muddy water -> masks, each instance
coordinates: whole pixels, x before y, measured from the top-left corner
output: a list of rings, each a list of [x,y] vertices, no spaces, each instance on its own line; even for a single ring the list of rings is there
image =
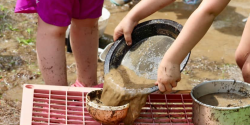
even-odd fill
[[[208,105],[220,107],[238,107],[243,106],[250,105],[250,101],[249,97],[243,96],[233,93],[213,93],[215,94],[210,94],[203,96],[197,99],[201,102]]]
[[[22,85],[26,83],[37,84],[44,84],[36,61],[35,39],[37,20],[36,14],[14,14],[15,0],[0,0],[0,98],[0,124],[19,124],[20,104],[22,96]],[[195,85],[205,80],[224,79],[233,79],[242,80],[240,71],[235,64],[234,57],[234,53],[240,40],[244,24],[241,20],[249,16],[250,10],[250,2],[247,0],[232,0],[229,5],[217,18],[208,32],[197,46],[193,49],[190,60],[182,74],[182,80],[176,89],[190,89]],[[180,0],[177,0],[176,2],[144,19],[142,21],[153,19],[164,18],[174,20],[183,25],[191,13],[195,10],[197,6],[183,4]],[[109,1],[105,0],[105,6],[111,13],[111,17],[104,36],[100,40],[101,46],[104,47],[106,43],[112,42],[112,37],[114,28],[133,6],[132,4],[121,7],[112,6]],[[67,63],[68,81],[70,85],[75,81],[76,75],[76,65],[72,54],[67,53]],[[103,83],[103,63],[99,62],[98,65],[98,81]]]
[[[143,40],[130,49],[130,51],[126,53],[121,64],[125,66],[134,71],[137,75],[142,76],[149,79],[157,79],[157,74],[158,65],[165,53],[172,44],[174,41],[174,39],[170,37],[166,36],[154,36]]]

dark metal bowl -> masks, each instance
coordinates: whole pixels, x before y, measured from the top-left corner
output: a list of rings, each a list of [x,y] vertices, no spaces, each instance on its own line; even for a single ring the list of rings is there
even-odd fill
[[[132,40],[133,42],[131,46],[127,46],[125,41],[124,36],[120,37],[112,46],[109,51],[105,59],[104,69],[104,73],[107,74],[112,68],[116,68],[120,65],[123,60],[125,55],[130,51],[133,51],[137,45],[142,43],[145,42],[145,38],[146,39],[153,36],[157,36],[161,35],[170,37],[174,39],[176,39],[182,29],[182,25],[178,23],[171,20],[163,19],[154,19],[156,20],[151,20],[138,24],[134,29],[132,33]],[[182,71],[185,67],[189,59],[191,53],[190,51],[181,64],[180,67],[180,71]],[[167,52],[164,49],[163,53]],[[152,73],[157,74],[155,71]],[[155,77],[151,79],[156,79]]]

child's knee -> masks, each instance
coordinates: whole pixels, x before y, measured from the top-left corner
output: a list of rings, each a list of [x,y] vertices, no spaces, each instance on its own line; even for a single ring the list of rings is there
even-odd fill
[[[250,58],[249,54],[247,54],[243,63],[243,65],[241,69],[242,71],[242,73],[244,80],[250,80]],[[250,82],[250,81],[246,81],[249,82]]]
[[[66,32],[66,28],[58,28],[54,29],[55,30],[51,33],[55,36],[62,37],[63,36],[64,37]]]
[[[235,53],[235,60],[237,64],[240,68],[242,68],[244,63],[245,63],[245,59],[242,53],[240,53],[242,52],[237,50]]]
[[[249,79],[250,75],[250,61],[246,61],[243,66],[242,68],[242,72],[243,78],[246,79],[244,80]],[[250,82],[249,80],[248,82]]]

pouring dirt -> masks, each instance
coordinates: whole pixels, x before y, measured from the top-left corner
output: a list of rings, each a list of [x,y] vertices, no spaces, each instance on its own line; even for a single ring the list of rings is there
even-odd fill
[[[143,88],[147,88],[155,86],[154,85],[155,80],[150,80],[143,77],[141,77],[137,76],[135,72],[123,66],[119,66],[117,69],[113,69],[106,75],[105,76],[105,81],[103,90],[101,98],[101,102],[105,105],[110,106],[119,106],[128,103],[130,104],[128,112],[126,117],[123,121],[125,125],[129,125],[133,124],[134,120],[139,117],[141,109],[145,104],[147,99],[147,94],[143,94],[140,90]]]

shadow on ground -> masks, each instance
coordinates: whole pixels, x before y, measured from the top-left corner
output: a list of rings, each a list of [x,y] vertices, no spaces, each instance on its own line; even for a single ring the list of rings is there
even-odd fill
[[[236,11],[237,7],[227,6],[215,19],[212,25],[214,28],[220,32],[231,35],[240,36],[241,36],[245,25],[245,23],[241,21],[247,17],[237,12]],[[161,12],[172,12],[176,13],[177,17],[177,19],[188,19],[189,17],[195,10],[199,5],[189,5],[182,2],[175,2],[171,4],[160,10],[158,11]]]
[[[245,23],[241,21],[245,18],[247,18],[247,17],[242,15],[242,14],[236,12],[236,7],[228,6],[227,6],[216,18],[212,26],[217,30],[223,33],[236,36],[241,36],[244,29]]]

